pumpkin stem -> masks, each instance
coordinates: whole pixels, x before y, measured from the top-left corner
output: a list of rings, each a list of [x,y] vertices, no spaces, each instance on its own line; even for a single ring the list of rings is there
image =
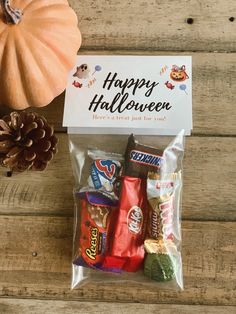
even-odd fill
[[[18,24],[21,20],[21,18],[23,14],[22,10],[18,9],[15,9],[11,7],[10,0],[0,0],[0,2],[5,19],[5,22],[8,24]]]

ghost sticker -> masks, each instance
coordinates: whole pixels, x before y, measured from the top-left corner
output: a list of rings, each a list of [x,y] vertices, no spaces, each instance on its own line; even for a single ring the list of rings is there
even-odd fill
[[[85,64],[82,64],[76,68],[76,72],[72,75],[78,79],[76,80],[74,80],[72,84],[75,88],[81,89],[83,87],[91,88],[95,83],[96,81],[95,74],[96,72],[100,72],[102,69],[103,68],[99,65],[96,65],[94,69],[94,71],[91,75],[91,71],[90,68],[88,64],[84,63]]]
[[[180,67],[176,65],[173,65],[171,70],[170,77],[173,81],[180,82],[182,82],[189,78],[188,74],[186,73],[186,69],[185,65],[183,65]]]
[[[76,77],[80,79],[87,79],[89,76],[90,70],[88,65],[87,64],[83,64],[79,66],[74,74],[73,77]]]

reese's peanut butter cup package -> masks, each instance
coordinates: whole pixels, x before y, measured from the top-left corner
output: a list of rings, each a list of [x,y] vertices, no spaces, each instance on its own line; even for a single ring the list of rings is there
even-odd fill
[[[106,252],[106,247],[108,239],[107,236],[107,231],[109,223],[109,219],[112,211],[115,207],[115,203],[109,198],[103,194],[99,193],[89,192],[83,192],[77,194],[78,201],[80,210],[79,219],[78,234],[76,254],[73,263],[77,265],[99,269],[102,269],[101,265],[104,259]]]

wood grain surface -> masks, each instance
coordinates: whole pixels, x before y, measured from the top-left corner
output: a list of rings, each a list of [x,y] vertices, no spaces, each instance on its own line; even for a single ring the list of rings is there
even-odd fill
[[[183,218],[191,220],[225,220],[232,221],[236,219],[236,196],[235,192],[236,188],[236,139],[228,137],[227,138],[217,137],[189,137],[186,141],[186,150],[184,162],[184,181],[183,204]],[[41,173],[27,172],[29,173],[15,174],[9,178],[4,174],[5,168],[0,168],[0,214],[6,214],[49,215],[61,215],[72,216],[73,208],[73,198],[72,193],[74,182],[68,148],[68,138],[66,134],[58,134],[59,140],[59,153],[51,163],[46,171]],[[117,136],[114,143],[114,137],[108,136],[99,137],[90,138],[90,143],[94,142],[95,147],[97,142],[101,148],[107,149],[112,142],[116,147],[117,152],[124,152],[127,140],[127,136]],[[138,137],[142,141],[158,147],[158,143],[155,137]],[[85,135],[84,139],[85,143],[87,138]]]
[[[60,217],[0,216],[0,258],[1,262],[0,267],[1,276],[0,291],[1,296],[12,296],[46,298],[61,298],[71,300],[79,299],[86,301],[94,300],[132,302],[157,303],[207,304],[219,304],[236,305],[236,279],[235,275],[236,255],[235,245],[236,237],[236,222],[197,222],[184,221],[183,226],[183,264],[185,283],[185,290],[181,292],[157,286],[145,286],[141,284],[118,283],[86,284],[77,290],[69,291],[70,282],[72,235],[72,218]]]
[[[55,314],[72,314],[70,313],[79,314],[112,314],[141,314],[145,313],[152,314],[166,314],[170,313],[179,314],[223,314],[234,314],[236,309],[234,306],[214,306],[182,305],[152,304],[119,303],[97,302],[60,301],[43,300],[12,299],[0,299],[0,314],[20,314],[24,313],[33,314],[43,314],[48,313]]]
[[[83,36],[83,42],[80,54],[180,55],[191,55],[193,59],[193,136],[187,138],[184,165],[183,217],[183,263],[185,288],[183,292],[132,283],[100,284],[93,283],[87,284],[74,291],[70,289],[73,212],[73,201],[72,190],[74,183],[68,149],[68,139],[62,124],[64,94],[60,95],[47,107],[35,110],[46,117],[59,133],[59,152],[46,171],[42,173],[31,172],[15,175],[10,178],[5,176],[5,169],[0,169],[0,314],[83,313],[109,313],[113,314],[134,313],[188,314],[195,313],[236,313],[236,306],[236,179],[236,110],[235,97],[236,75],[236,0],[230,0],[171,0],[130,1],[118,0],[68,0],[78,15],[80,28]],[[115,150],[124,150],[125,144],[124,137],[117,137],[113,144],[108,137],[92,137],[88,140],[103,146],[105,141]],[[158,146],[154,137],[143,138],[146,143]],[[0,107],[0,117],[11,111],[5,107]]]
[[[236,51],[236,45],[235,36],[236,26],[235,22],[230,22],[229,18],[235,15],[236,9],[236,2],[233,0],[228,0],[226,6],[224,1],[220,0],[173,0],[169,1],[163,0],[151,0],[147,1],[139,0],[132,1],[112,0],[109,1],[105,0],[96,1],[92,0],[81,1],[75,0],[70,0],[70,3],[77,13],[79,19],[79,23],[83,36],[83,47],[95,49],[122,49],[126,48],[136,50],[141,49],[145,50],[200,51]],[[193,24],[186,23],[188,18],[194,18]]]
[[[219,53],[191,53],[187,52],[182,54],[192,55],[193,61],[193,134],[222,135],[236,135],[236,108],[234,99],[235,97],[233,91],[236,85],[236,54],[232,53],[227,54]],[[47,117],[49,122],[55,126],[56,130],[62,131],[62,122],[64,103],[64,94],[58,97],[47,107],[35,110]],[[112,52],[106,51],[84,51],[80,53],[97,54],[141,54],[152,55],[173,54],[173,52],[116,51]],[[11,111],[5,107],[0,107],[0,116],[1,116]]]

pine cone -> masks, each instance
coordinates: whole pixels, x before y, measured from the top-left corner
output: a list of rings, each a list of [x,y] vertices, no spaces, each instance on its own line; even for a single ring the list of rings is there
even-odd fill
[[[12,112],[11,114],[0,119],[0,163],[13,171],[22,172],[29,169],[34,170],[43,171],[52,159],[57,150],[57,146],[58,140],[54,134],[54,130],[47,122],[45,118],[35,113],[32,113],[23,111],[21,112]]]

